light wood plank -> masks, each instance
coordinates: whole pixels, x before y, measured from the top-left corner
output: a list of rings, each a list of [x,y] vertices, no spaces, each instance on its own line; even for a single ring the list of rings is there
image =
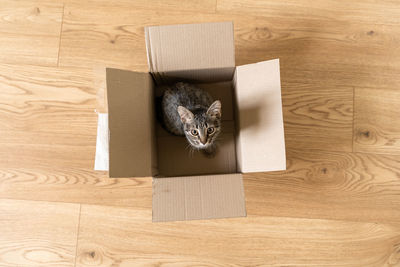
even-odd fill
[[[280,58],[282,68],[290,68],[320,70],[329,70],[337,68],[344,72],[354,73],[360,67],[364,68],[374,66],[376,72],[381,73],[379,68],[387,67],[398,68],[399,55],[398,51],[400,41],[399,37],[400,29],[399,25],[380,25],[372,23],[361,23],[345,21],[304,19],[300,20],[295,17],[275,17],[267,18],[242,15],[238,18],[232,15],[235,25],[236,64],[242,64],[254,62],[264,59]]]
[[[29,168],[42,168],[46,169],[57,168],[64,168],[68,167],[75,168],[84,168],[88,169],[92,167],[94,163],[95,147],[91,146],[82,147],[76,146],[54,145],[34,145],[26,144],[22,145],[14,144],[2,144],[0,152],[0,168],[17,168],[23,166]]]
[[[113,3],[101,3],[94,6],[90,4],[67,4],[65,7],[63,29],[60,50],[60,66],[80,66],[91,67],[101,65],[112,67],[142,71],[147,71],[147,61],[144,34],[144,26],[168,24],[223,21],[227,20],[227,16],[219,16],[212,13],[205,13],[182,11],[179,9],[170,10],[167,12],[161,12],[156,9],[143,9],[135,8],[135,4],[123,2],[116,5]]]
[[[2,0],[0,7],[0,62],[4,63],[27,64],[53,66],[57,66],[61,27],[61,23],[63,12],[63,4],[59,3],[53,3],[50,1],[24,1]]]
[[[0,226],[1,230],[0,239],[0,265],[6,267],[25,266],[29,267],[34,266],[74,266],[78,230],[79,208],[78,204],[58,204],[46,202],[12,200],[0,199]]]
[[[286,2],[246,0],[218,0],[218,9],[215,13],[216,0],[160,1],[54,0],[23,1],[2,0],[0,6],[0,63],[16,63],[16,66],[0,64],[0,198],[6,198],[111,205],[115,207],[83,205],[76,266],[194,265],[225,266],[311,266],[396,266],[400,264],[399,161],[399,133],[397,104],[400,75],[399,63],[400,9],[396,1],[328,1],[290,0]],[[143,27],[149,25],[227,21],[235,22],[236,63],[240,65],[280,57],[288,168],[285,172],[249,174],[244,175],[248,218],[152,224],[151,219],[151,178],[108,179],[106,173],[92,171],[96,136],[96,96],[91,67],[106,66],[147,71]],[[0,266],[71,266],[74,262],[79,204],[0,200]],[[45,68],[38,65],[56,65],[59,51],[61,68]],[[350,153],[353,141],[354,151],[380,154]],[[60,41],[61,18],[64,14],[62,37]],[[352,125],[354,96],[354,128]]]
[[[105,172],[94,171],[89,169],[80,169],[68,167],[63,168],[53,168],[47,169],[41,168],[31,169],[21,166],[18,168],[0,168],[0,198],[36,200],[79,203],[98,204],[121,206],[127,206],[151,209],[152,201],[152,180],[150,177],[146,178],[108,178],[108,174]]]
[[[89,134],[93,135],[93,130],[96,130],[97,125],[94,120],[97,116],[94,111],[96,104],[96,91],[93,85],[93,72],[91,69],[61,68],[0,64],[0,83],[1,87],[0,96],[0,124],[3,130],[25,131],[63,133],[67,132],[72,133]]]
[[[244,182],[247,212],[253,215],[284,216],[295,217],[337,219],[360,221],[382,222],[387,221],[400,222],[400,212],[399,208],[400,202],[400,182],[399,178],[400,168],[400,156],[373,155],[358,153],[344,153],[323,151],[309,152],[302,150],[288,150],[287,156],[288,162],[287,171],[283,172],[246,174]]]
[[[289,82],[282,80],[282,95],[283,111],[285,134],[285,143],[288,148],[309,149],[315,149],[335,151],[343,151],[352,152],[353,116],[353,88],[327,85],[310,84],[299,82]]]
[[[249,174],[244,175],[247,213],[251,215],[286,216],[309,218],[318,218],[385,222],[390,221],[400,222],[400,215],[398,209],[400,198],[397,193],[400,189],[400,183],[398,179],[400,157],[396,156],[374,155],[319,151],[307,152],[300,150],[289,150],[287,155],[288,163],[288,170],[284,172]],[[21,169],[1,169],[0,197],[75,202],[135,207],[151,209],[151,178],[122,179],[108,179],[106,174],[87,170],[73,169],[36,170],[19,168]]]
[[[355,88],[355,108],[354,131],[354,151],[361,152],[393,154],[400,155],[400,97],[400,93],[397,88],[392,90],[384,90],[381,88]]]
[[[149,10],[157,10],[161,12],[165,11],[176,10],[185,11],[208,12],[214,13],[216,9],[216,0],[187,0],[183,1],[179,0],[150,0],[152,1],[144,0],[120,0],[112,2],[108,0],[87,0],[83,1],[79,0],[54,0],[58,2],[63,3],[67,6],[72,5],[82,5],[91,6],[94,8],[101,6],[102,8],[106,8],[112,6],[114,7],[119,6],[124,8],[128,7],[130,8],[144,11]]]
[[[255,0],[218,0],[217,5],[217,11],[223,12],[258,15],[268,17],[276,16],[281,17],[295,17],[298,21],[311,18],[319,21],[324,20],[343,20],[355,22],[367,22],[393,24],[400,24],[400,9],[397,1],[390,1],[358,0],[349,2],[337,0],[330,1],[320,0],[297,0],[281,1],[265,0],[261,1]]]
[[[30,168],[45,167],[49,168],[60,167],[92,168],[95,151],[95,141],[97,125],[97,116],[95,112],[96,102],[96,91],[93,86],[92,70],[43,67],[0,65],[0,85],[2,89],[0,93],[0,126],[2,130],[0,134],[0,166],[4,168],[21,167]]]
[[[345,87],[362,88],[379,88],[383,90],[389,89],[390,90],[397,89],[400,82],[400,69],[394,67],[382,66],[378,67],[370,66],[359,66],[350,71],[339,65],[315,64],[314,66],[310,66],[303,68],[298,68],[294,66],[281,68],[281,80],[283,84],[283,89],[285,89],[284,82],[289,82],[295,84],[311,84],[323,88]]]
[[[374,72],[379,75],[384,73],[380,68],[397,68],[400,57],[398,52],[400,31],[400,26],[384,25],[372,23],[350,22],[346,20],[317,20],[310,18],[300,20],[292,16],[279,17],[281,16],[268,17],[222,13],[194,13],[175,10],[161,14],[155,10],[132,10],[127,7],[119,6],[100,6],[71,5],[66,5],[60,52],[60,64],[64,66],[85,66],[92,67],[100,64],[110,66],[145,71],[147,66],[143,27],[149,25],[208,22],[233,20],[235,28],[236,61],[238,65],[274,58],[281,58],[281,68],[296,68],[300,70],[324,70],[329,72],[333,68],[341,70],[342,74],[352,73],[361,68],[369,68],[370,75]],[[103,21],[107,17],[107,24]]]
[[[249,216],[245,218],[165,223],[151,223],[151,211],[140,209],[83,205],[82,209],[77,258],[77,266],[132,266],[136,265],[151,266],[193,266],[313,266],[325,266],[329,265],[342,266],[387,266],[398,263],[398,254],[400,235],[398,225],[320,220],[281,218]]]

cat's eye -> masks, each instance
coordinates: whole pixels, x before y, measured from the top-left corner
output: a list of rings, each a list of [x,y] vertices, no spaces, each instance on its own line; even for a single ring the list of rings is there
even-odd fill
[[[214,127],[210,127],[207,129],[207,133],[210,134],[214,132]]]
[[[194,129],[192,131],[191,129],[191,133],[193,136],[197,136],[198,135],[198,131]]]

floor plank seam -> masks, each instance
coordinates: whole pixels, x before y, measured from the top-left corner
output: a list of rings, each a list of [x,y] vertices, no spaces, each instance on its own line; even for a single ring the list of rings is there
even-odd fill
[[[324,152],[341,153],[350,153],[353,151],[351,150],[347,150],[349,151],[343,150],[326,149],[316,148],[304,148],[292,147],[286,146],[286,152],[291,151],[298,151],[314,153],[319,152]]]
[[[369,223],[388,224],[392,224],[399,225],[400,221],[392,220],[361,220],[347,219],[335,218],[313,217],[301,217],[287,216],[267,215],[251,214],[247,214],[247,216],[243,218],[244,220],[254,218],[263,218],[261,217],[270,218],[284,218],[289,219],[312,220],[316,220],[333,221],[342,222],[363,223]],[[120,208],[137,209],[141,210],[152,209],[150,208],[144,208],[129,206],[119,205],[101,204],[85,203],[65,202],[46,200],[17,199],[8,198],[0,198],[0,200],[30,201],[37,202],[57,203],[66,204],[80,204],[79,214],[78,229],[76,245],[76,255],[77,253],[77,248],[79,240],[79,232],[81,213],[82,205],[103,207]],[[192,220],[195,221],[206,221],[204,220]],[[149,223],[151,222],[151,218],[149,218]],[[223,219],[214,219],[217,220],[225,220]],[[246,177],[243,178],[246,179]]]
[[[375,220],[358,220],[350,219],[330,218],[325,218],[321,217],[321,218],[301,217],[282,216],[270,215],[262,215],[256,214],[252,215],[247,213],[247,217],[242,217],[245,218],[255,218],[259,217],[272,218],[293,219],[308,220],[312,220],[333,221],[337,222],[354,223],[362,223],[379,224],[383,224],[399,226],[400,227],[400,221],[392,220],[381,220],[383,221]],[[400,228],[399,229],[400,232]]]
[[[351,153],[358,154],[370,155],[383,156],[396,157],[400,157],[400,154],[396,154],[391,152],[386,153],[380,152],[376,152],[360,151],[355,151]]]
[[[0,177],[0,266],[111,266],[167,265],[327,267],[342,266],[400,266],[400,121],[398,117],[400,73],[400,55],[397,51],[400,31],[400,10],[396,1],[308,1],[206,0],[170,1],[88,0],[0,0],[0,136],[1,140]],[[281,106],[284,119],[286,162],[287,167],[285,171],[243,173],[246,217],[152,223],[152,177],[109,178],[108,171],[93,171],[97,131],[97,93],[93,66],[100,62],[107,66],[141,72],[149,72],[143,32],[143,26],[199,23],[231,20],[235,24],[233,56],[238,66],[280,57]],[[254,120],[259,123],[263,118],[255,106]],[[166,209],[180,207],[178,202]],[[209,206],[219,206],[218,201]]]
[[[60,29],[59,39],[59,43],[57,59],[57,67],[59,67],[59,61],[61,46],[62,31],[63,31],[64,18],[65,4],[63,4],[62,15]]]
[[[353,154],[355,152],[354,145],[355,136],[354,135],[355,131],[354,126],[355,128],[355,88],[353,85],[353,102],[352,100],[353,107],[352,112],[353,110],[352,128],[352,150]]]
[[[23,201],[41,202],[52,203],[66,204],[81,205],[100,206],[110,207],[123,208],[132,208],[142,210],[151,210],[151,207],[140,207],[130,206],[118,204],[114,204],[89,203],[61,201],[36,199],[16,198],[4,197],[0,197],[0,201],[3,200]]]
[[[52,203],[69,204],[78,205],[82,204],[79,202],[74,202],[60,201],[48,200],[34,199],[16,198],[4,197],[0,197],[0,201],[3,200],[23,201],[39,202]]]
[[[82,204],[78,204],[80,205],[79,208],[78,224],[77,229],[77,236],[76,241],[75,254],[74,263],[74,267],[76,267],[77,256],[78,250],[78,244],[79,238],[80,224],[81,216]]]

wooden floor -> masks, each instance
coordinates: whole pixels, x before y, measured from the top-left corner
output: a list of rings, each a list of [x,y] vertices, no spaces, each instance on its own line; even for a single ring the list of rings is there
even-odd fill
[[[280,1],[272,0],[174,0],[170,1],[124,0],[0,0],[0,266],[330,266],[400,266],[400,2],[395,0],[297,0]],[[97,118],[94,110],[96,106],[96,91],[93,85],[92,67],[102,65],[134,70],[147,70],[143,26],[150,25],[219,21],[233,20],[235,25],[236,61],[238,65],[267,59],[280,58],[288,170],[284,172],[249,174],[244,177],[248,218],[243,218],[165,223],[151,223],[151,179],[107,179],[106,174],[93,171]]]

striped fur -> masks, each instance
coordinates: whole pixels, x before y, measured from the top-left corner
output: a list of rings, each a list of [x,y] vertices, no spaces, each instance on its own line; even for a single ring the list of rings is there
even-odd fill
[[[171,133],[175,135],[185,136],[191,146],[196,149],[201,149],[209,153],[214,153],[215,149],[215,141],[221,130],[221,104],[218,100],[214,102],[212,98],[208,93],[194,85],[180,82],[168,88],[164,93],[162,101],[162,113],[165,128]]]

